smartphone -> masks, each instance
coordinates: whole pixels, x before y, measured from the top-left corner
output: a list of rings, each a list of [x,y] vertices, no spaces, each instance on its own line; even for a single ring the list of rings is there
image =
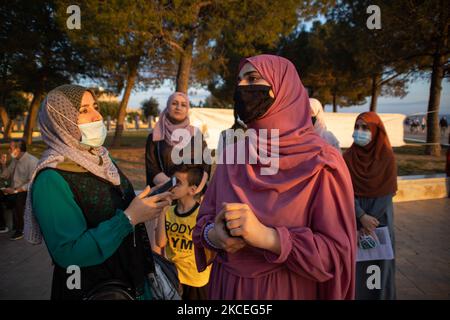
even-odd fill
[[[177,185],[176,177],[171,177],[170,180],[163,184],[162,186],[155,190],[150,193],[149,197],[159,194],[169,191]]]

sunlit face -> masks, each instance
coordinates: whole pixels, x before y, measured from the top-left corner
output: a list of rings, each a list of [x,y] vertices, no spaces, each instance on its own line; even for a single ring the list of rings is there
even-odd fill
[[[16,156],[16,158],[19,154],[20,156],[21,151],[19,146],[13,141],[10,143],[9,150],[10,154]]]
[[[169,118],[175,122],[181,122],[185,120],[187,118],[188,114],[188,103],[186,99],[182,96],[178,95],[173,98],[171,103],[168,107],[168,112]]]
[[[188,195],[192,196],[196,194],[195,193],[197,186],[193,185],[194,186],[189,186],[188,177],[188,173],[186,172],[176,172],[174,175],[177,181],[177,183],[175,187],[171,190],[172,197],[171,198],[175,200],[182,198]]]
[[[270,87],[270,85],[260,74],[254,67],[253,65],[248,62],[247,61],[242,68],[239,73],[238,80],[238,86],[255,85],[264,85]],[[269,92],[269,95],[273,98],[274,98],[274,94],[272,90],[272,88]]]
[[[355,130],[370,131],[370,130],[366,122],[365,123],[362,119],[358,119],[355,124],[354,130],[355,128]]]
[[[84,124],[92,122],[99,121],[103,120],[103,119],[99,111],[99,107],[97,103],[92,94],[88,91],[86,91],[83,95],[81,102],[81,106],[79,110],[78,123],[79,124]]]

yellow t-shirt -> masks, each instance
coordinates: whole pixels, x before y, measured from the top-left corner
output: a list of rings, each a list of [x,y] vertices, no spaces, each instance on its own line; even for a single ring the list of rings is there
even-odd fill
[[[167,258],[175,264],[178,271],[179,279],[181,283],[194,287],[203,287],[208,283],[209,279],[211,266],[210,266],[202,272],[198,273],[195,259],[194,246],[192,238],[192,234],[195,226],[199,208],[199,203],[186,213],[180,214],[176,211],[176,206],[171,206],[166,213],[166,219],[165,224],[167,239],[167,244],[165,250]]]

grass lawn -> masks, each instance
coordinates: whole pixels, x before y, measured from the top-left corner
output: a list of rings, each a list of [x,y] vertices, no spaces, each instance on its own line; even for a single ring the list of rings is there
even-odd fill
[[[145,158],[144,156],[146,139],[149,131],[143,130],[141,131],[131,131],[125,132],[122,141],[122,146],[118,148],[110,148],[112,140],[112,135],[108,136],[105,145],[110,152],[113,158],[117,161],[119,166],[130,179],[136,189],[143,189],[145,186]],[[444,173],[445,167],[445,157],[446,149],[443,149],[441,157],[434,157],[425,155],[425,147],[420,145],[408,145],[406,146],[394,148],[398,165],[398,175],[405,175],[429,174],[438,173]],[[29,152],[38,157],[45,149],[45,144],[42,142],[35,142],[29,148]],[[8,152],[8,144],[0,144],[0,153]]]

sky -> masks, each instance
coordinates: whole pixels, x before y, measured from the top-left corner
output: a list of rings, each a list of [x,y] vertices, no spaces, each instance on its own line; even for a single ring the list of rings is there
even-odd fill
[[[403,98],[383,97],[379,97],[378,102],[378,113],[399,113],[409,115],[426,112],[428,103],[429,93],[429,81],[425,80],[418,80],[409,85],[408,94]],[[142,101],[151,97],[155,97],[159,102],[160,109],[164,108],[168,97],[176,89],[168,81],[164,85],[156,89],[149,89],[144,92],[132,92],[129,102],[129,108],[134,109],[139,108]],[[450,114],[450,82],[444,79],[442,87],[440,114]],[[197,104],[200,101],[204,100],[209,94],[208,89],[191,89],[188,91],[190,100]],[[366,105],[351,107],[339,108],[337,112],[352,112],[359,113],[369,110],[370,97],[368,97]],[[332,112],[332,105],[325,105],[325,112]]]

